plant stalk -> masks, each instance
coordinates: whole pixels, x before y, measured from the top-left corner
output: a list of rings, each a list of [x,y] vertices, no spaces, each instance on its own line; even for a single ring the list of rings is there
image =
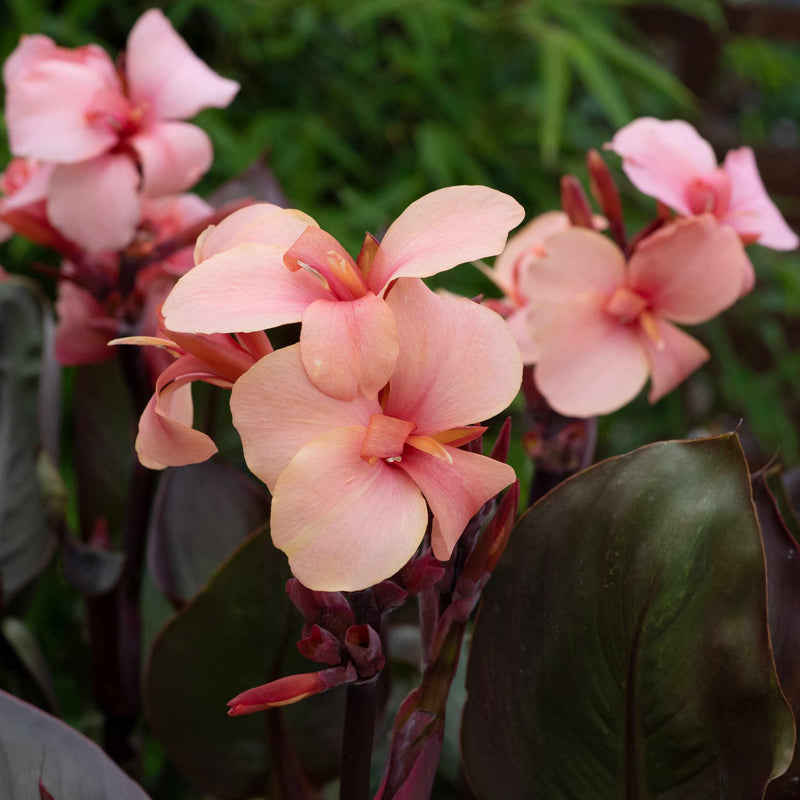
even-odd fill
[[[377,706],[377,691],[378,675],[367,682],[347,685],[347,690],[341,765],[340,800],[369,800],[372,753]]]

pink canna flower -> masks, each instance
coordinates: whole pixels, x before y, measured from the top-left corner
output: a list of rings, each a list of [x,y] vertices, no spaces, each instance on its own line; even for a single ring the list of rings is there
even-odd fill
[[[304,368],[299,345],[281,349],[259,362],[235,383],[231,400],[234,424],[241,435],[247,465],[272,491],[271,534],[275,545],[287,554],[293,574],[308,588],[324,591],[359,590],[387,579],[407,563],[421,543],[428,524],[427,503],[433,515],[432,544],[436,558],[447,559],[470,518],[488,500],[516,479],[512,467],[458,447],[478,437],[486,429],[472,424],[501,412],[517,394],[522,376],[519,353],[507,326],[493,311],[465,299],[437,296],[416,279],[400,279],[388,293],[386,301],[397,327],[399,355],[387,385],[376,398],[359,393],[347,402],[322,393],[310,380]]]
[[[757,169],[752,149],[747,147],[729,151],[722,166],[718,167],[714,151],[692,126],[681,120],[663,121],[648,117],[638,119],[621,129],[607,146],[623,158],[623,168],[631,182],[642,192],[656,198],[683,216],[712,213],[719,221],[735,229],[747,244],[753,242],[778,250],[795,249],[800,241],[787,224],[767,194]]]
[[[198,240],[195,256],[198,265],[180,280],[164,305],[165,319],[171,330],[202,333],[262,330],[302,320],[300,352],[307,373],[318,389],[338,399],[353,399],[359,391],[373,399],[394,371],[399,347],[395,319],[383,297],[392,281],[400,277],[427,277],[467,261],[501,252],[509,230],[520,222],[525,212],[510,196],[482,186],[456,186],[433,192],[411,204],[388,229],[380,244],[368,234],[358,258],[354,261],[339,243],[303,213],[264,204],[239,210]]]
[[[610,413],[633,399],[651,376],[650,402],[654,402],[673,389],[710,357],[704,346],[671,323],[697,324],[710,319],[735,302],[749,273],[749,261],[734,230],[718,224],[711,214],[674,222],[641,241],[627,264],[623,252],[601,233],[573,227],[546,240],[547,256],[537,261],[525,280],[525,294],[531,298],[531,330],[537,349],[534,377],[537,387],[555,410],[567,416],[584,417]]]
[[[47,191],[47,212],[50,222],[69,239],[90,251],[122,249],[130,242],[140,217],[140,192],[153,197],[186,191],[205,173],[212,160],[212,148],[208,136],[200,128],[182,121],[209,107],[224,107],[230,103],[239,85],[216,74],[195,56],[159,9],[150,9],[137,21],[129,36],[122,75],[105,52],[94,44],[74,49],[60,48],[44,35],[25,36],[3,66],[6,89],[6,117],[12,154],[54,164]]]
[[[191,383],[199,381],[230,389],[238,378],[264,356],[273,351],[265,332],[238,335],[234,337],[219,334],[210,336],[175,333],[161,328],[157,337],[139,336],[113,340],[110,345],[151,345],[169,352],[175,359],[156,380],[155,391],[140,419],[139,430],[135,445],[140,462],[150,469],[160,469],[205,461],[217,452],[217,447],[206,434],[193,428],[193,410]]]

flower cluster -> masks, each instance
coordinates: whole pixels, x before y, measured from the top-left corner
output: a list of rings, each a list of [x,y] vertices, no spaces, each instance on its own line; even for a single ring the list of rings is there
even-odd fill
[[[622,167],[634,186],[663,203],[657,219],[630,242],[626,241],[618,194],[609,172],[596,151],[588,158],[593,187],[608,220],[593,218],[588,207],[577,209],[573,183],[564,208],[573,213],[551,212],[537,217],[513,238],[488,274],[505,295],[502,301],[486,301],[507,318],[527,365],[534,365],[534,383],[551,407],[566,416],[587,417],[613,412],[632,400],[650,377],[650,403],[667,394],[710,357],[706,348],[674,324],[693,325],[712,319],[755,286],[755,274],[743,246],[754,242],[777,249],[794,249],[799,242],[765,192],[749,147],[729,152],[722,168],[718,168],[711,146],[686,122],[642,118],[618,131],[608,148],[622,156]],[[597,230],[608,224],[616,244]]]

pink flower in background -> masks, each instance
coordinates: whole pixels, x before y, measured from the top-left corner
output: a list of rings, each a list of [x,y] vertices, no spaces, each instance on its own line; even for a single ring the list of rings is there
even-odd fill
[[[133,292],[123,298],[119,291],[119,258],[115,252],[95,254],[91,260],[92,276],[84,276],[86,265],[81,269],[67,261],[62,267],[63,280],[59,280],[56,307],[58,321],[55,334],[55,355],[60,364],[68,366],[100,362],[115,357],[114,350],[108,347],[109,340],[129,332],[144,336],[155,336],[159,324],[158,310],[173,287],[178,277],[192,267],[192,247],[179,250],[166,259],[149,265],[137,273]],[[143,200],[139,236],[148,237],[157,244],[209,215],[214,209],[197,195],[188,195]],[[145,361],[153,382],[173,360],[164,350],[146,350]],[[79,284],[88,277],[92,277],[95,293]],[[102,300],[96,299],[95,294],[102,295]]]
[[[721,222],[735,229],[746,243],[754,242],[778,250],[790,250],[798,247],[798,237],[789,227],[767,194],[757,169],[752,148],[744,147],[728,152],[722,167],[718,167],[714,151],[692,126],[681,120],[663,121],[647,117],[638,119],[621,129],[607,146],[623,158],[623,169],[630,180],[640,191],[657,199],[682,215],[689,216],[710,212]]]
[[[392,312],[383,297],[390,283],[398,277],[427,277],[467,261],[501,252],[509,230],[522,221],[523,208],[509,196],[483,186],[458,186],[435,191],[414,202],[393,222],[380,244],[368,234],[357,260],[353,260],[337,241],[304,214],[264,204],[239,210],[200,238],[195,252],[197,266],[181,279],[163,306],[166,322],[171,330],[206,333],[261,330],[303,320],[299,349],[307,374],[320,390],[339,399],[353,399],[359,391],[373,399],[393,373],[398,355],[398,336]]]
[[[521,382],[521,361],[510,330],[496,313],[466,299],[437,296],[416,279],[400,279],[385,298],[396,325],[399,353],[387,387],[375,398],[359,393],[346,402],[323,393],[308,379],[298,345],[278,350],[255,365],[235,383],[231,400],[234,423],[241,436],[249,469],[266,483],[273,494],[271,528],[273,543],[287,554],[293,573],[307,588],[326,591],[357,590],[378,583],[395,573],[411,558],[423,539],[428,523],[427,503],[433,515],[432,544],[436,558],[447,559],[468,521],[486,501],[515,480],[513,468],[489,458],[457,448],[479,436],[484,429],[471,425],[501,412],[515,397]]]
[[[239,88],[237,83],[220,77],[195,56],[159,9],[151,9],[138,20],[129,36],[124,62],[124,75],[119,73],[107,53],[95,45],[72,49],[60,48],[44,35],[25,36],[3,66],[6,89],[6,117],[12,154],[54,164],[47,188],[47,214],[51,223],[68,238],[89,251],[122,249],[130,242],[140,218],[140,192],[148,196],[175,194],[191,187],[209,168],[213,151],[207,133],[183,121],[207,107],[228,106]]]
[[[531,331],[537,348],[534,378],[538,388],[555,411],[568,416],[585,417],[610,413],[633,399],[651,376],[650,402],[654,402],[673,389],[710,357],[704,346],[671,323],[696,324],[707,321],[735,302],[750,273],[749,261],[735,232],[726,226],[720,226],[710,214],[674,222],[641,241],[627,265],[623,252],[605,236],[585,229],[571,228],[546,240],[547,255],[536,262],[525,280],[525,294],[531,298]]]
[[[114,340],[108,344],[121,345],[150,345],[170,356],[171,362],[157,378],[154,393],[141,417],[135,447],[141,463],[151,469],[160,469],[205,461],[217,452],[216,446],[206,434],[193,428],[193,410],[191,383],[200,381],[224,388],[230,389],[238,378],[264,356],[272,352],[272,346],[264,332],[240,334],[235,337],[219,334],[211,336],[176,333],[160,328],[156,337],[138,336]]]

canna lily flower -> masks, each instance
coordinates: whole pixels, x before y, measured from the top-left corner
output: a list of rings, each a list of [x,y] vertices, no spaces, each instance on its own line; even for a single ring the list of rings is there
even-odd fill
[[[490,310],[466,299],[438,296],[417,279],[399,279],[385,298],[395,320],[399,346],[398,359],[387,385],[376,398],[359,393],[348,401],[333,398],[315,387],[304,369],[299,345],[283,348],[260,361],[236,382],[230,399],[234,423],[241,436],[247,465],[272,491],[271,534],[275,545],[287,554],[293,574],[308,588],[323,591],[359,590],[389,578],[408,562],[422,542],[428,523],[427,503],[433,515],[432,546],[436,558],[447,559],[470,518],[489,499],[515,480],[514,470],[506,464],[457,448],[481,435],[485,428],[473,424],[501,412],[515,396],[521,383],[521,362],[513,337],[502,319]]]
[[[483,186],[457,186],[435,191],[414,202],[393,222],[380,244],[368,234],[357,260],[353,260],[340,244],[303,213],[265,204],[240,209],[198,240],[195,255],[197,265],[180,280],[164,305],[165,322],[171,330],[199,333],[256,331],[302,320],[300,348],[303,363],[312,382],[324,393],[341,400],[353,399],[360,392],[373,400],[395,369],[399,345],[395,321],[384,297],[391,282],[400,277],[426,277],[468,261],[501,252],[509,230],[522,221],[523,208],[509,196]]]
[[[714,151],[692,126],[681,120],[664,121],[646,117],[636,120],[619,130],[607,147],[622,157],[624,171],[633,184],[642,192],[657,199],[680,214],[687,216],[711,213],[722,223],[735,229],[746,244],[755,242],[777,250],[793,250],[800,242],[770,199],[760,178],[752,149],[744,147],[728,152],[722,167],[718,167]]]
[[[642,240],[626,265],[624,253],[604,235],[586,229],[572,228],[546,239],[547,256],[538,260],[528,274],[525,284],[526,296],[531,297],[531,333],[538,348],[534,377],[537,387],[554,409],[565,416],[584,417],[610,413],[633,399],[651,376],[650,403],[667,394],[710,357],[705,347],[671,323],[696,324],[709,320],[736,301],[750,264],[735,231],[719,225],[711,214],[679,220]]]
[[[130,242],[140,217],[140,192],[151,197],[179,193],[189,188],[208,170],[212,157],[210,138],[199,128],[184,121],[207,107],[227,107],[238,90],[238,83],[220,77],[196,57],[159,9],[151,9],[140,17],[129,36],[122,75],[106,52],[94,45],[70,49],[60,47],[44,35],[25,36],[3,66],[6,89],[6,117],[12,154],[54,164],[47,191],[47,214],[51,223],[68,239],[91,251],[121,249]]]
[[[206,434],[193,428],[193,407],[190,384],[199,381],[230,389],[239,377],[261,358],[273,351],[265,332],[242,334],[233,337],[225,335],[201,336],[173,332],[161,328],[158,337],[138,336],[112,340],[109,345],[151,345],[163,349],[176,358],[157,378],[154,393],[140,418],[138,434],[135,445],[140,462],[147,467],[155,470],[205,461],[217,452],[217,447]]]

